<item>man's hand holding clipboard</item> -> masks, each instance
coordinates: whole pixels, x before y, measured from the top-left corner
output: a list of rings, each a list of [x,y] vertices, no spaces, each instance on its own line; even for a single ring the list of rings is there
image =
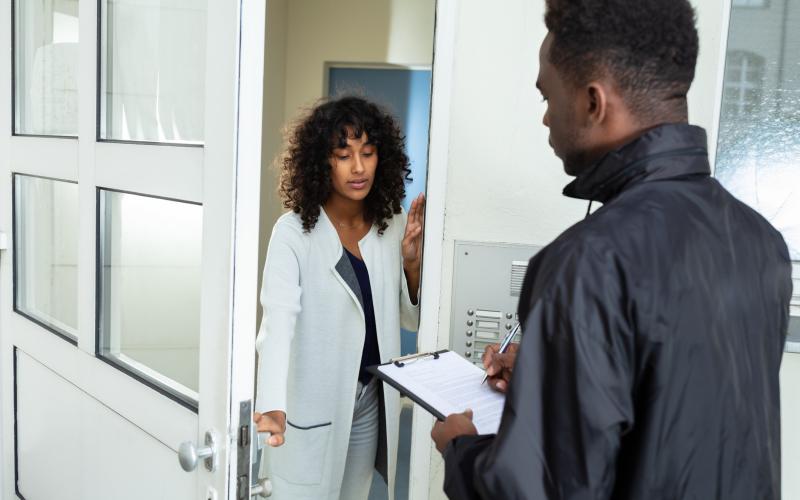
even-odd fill
[[[482,383],[488,381],[490,387],[501,393],[505,393],[511,378],[514,363],[519,345],[511,342],[520,328],[519,324],[507,334],[502,343],[487,346],[482,358],[486,373]],[[437,421],[430,434],[438,449],[442,454],[447,445],[453,438],[463,435],[474,435],[479,433],[472,422],[472,411],[468,409],[464,412],[448,415],[444,421]]]

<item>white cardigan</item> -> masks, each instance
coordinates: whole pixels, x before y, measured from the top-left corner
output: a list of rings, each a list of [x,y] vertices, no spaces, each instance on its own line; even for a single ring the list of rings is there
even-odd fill
[[[278,448],[265,447],[265,471],[273,485],[273,499],[339,499],[352,421],[357,380],[366,328],[359,285],[335,228],[322,208],[318,221],[310,232],[304,232],[300,215],[290,212],[280,217],[273,229],[266,258],[261,296],[264,313],[256,345],[259,356],[256,411],[284,410],[287,416],[286,443]],[[400,355],[400,327],[416,331],[418,323],[418,308],[411,303],[402,266],[401,244],[405,229],[406,215],[402,213],[393,217],[382,236],[374,225],[358,245],[369,274],[381,361]],[[378,450],[385,450],[389,493],[393,497],[399,425],[399,393],[385,385],[384,390],[386,442]]]

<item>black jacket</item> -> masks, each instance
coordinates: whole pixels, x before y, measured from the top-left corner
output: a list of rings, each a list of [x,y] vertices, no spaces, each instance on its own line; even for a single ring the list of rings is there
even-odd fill
[[[445,450],[445,490],[451,498],[534,499],[747,499],[780,499],[780,426],[779,371],[787,329],[791,285],[791,262],[782,236],[756,212],[733,197],[710,174],[704,130],[684,124],[661,125],[607,156],[565,188],[566,196],[603,202],[603,207],[563,233],[530,261],[518,308],[524,331],[498,435],[457,437]]]

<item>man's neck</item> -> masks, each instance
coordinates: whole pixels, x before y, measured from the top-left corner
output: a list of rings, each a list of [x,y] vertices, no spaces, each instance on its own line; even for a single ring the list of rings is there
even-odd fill
[[[688,123],[688,117],[683,113],[677,111],[671,114],[666,114],[659,118],[647,120],[638,120],[630,123],[626,126],[618,128],[613,135],[610,136],[608,142],[606,142],[599,148],[594,156],[594,162],[598,161],[607,154],[617,150],[634,141],[648,132],[653,129],[663,125],[670,124],[680,123],[684,124]]]

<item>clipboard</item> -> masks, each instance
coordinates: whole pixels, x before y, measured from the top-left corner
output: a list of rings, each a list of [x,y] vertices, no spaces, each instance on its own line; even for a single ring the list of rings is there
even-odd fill
[[[391,359],[388,363],[370,366],[366,368],[368,372],[373,374],[379,379],[393,387],[400,392],[401,396],[406,396],[441,421],[445,420],[446,416],[437,410],[426,401],[417,395],[402,384],[379,370],[380,366],[394,365],[401,369],[405,364],[427,359],[433,361],[438,360],[440,355],[450,351],[446,349],[432,352],[412,354]]]
[[[482,381],[485,372],[453,351],[441,350],[395,358],[384,364],[367,367],[368,371],[409,398],[438,419],[443,421],[449,414],[460,413],[469,408],[473,410],[473,423],[480,434],[496,433],[499,427],[505,402],[505,396],[495,391]]]

